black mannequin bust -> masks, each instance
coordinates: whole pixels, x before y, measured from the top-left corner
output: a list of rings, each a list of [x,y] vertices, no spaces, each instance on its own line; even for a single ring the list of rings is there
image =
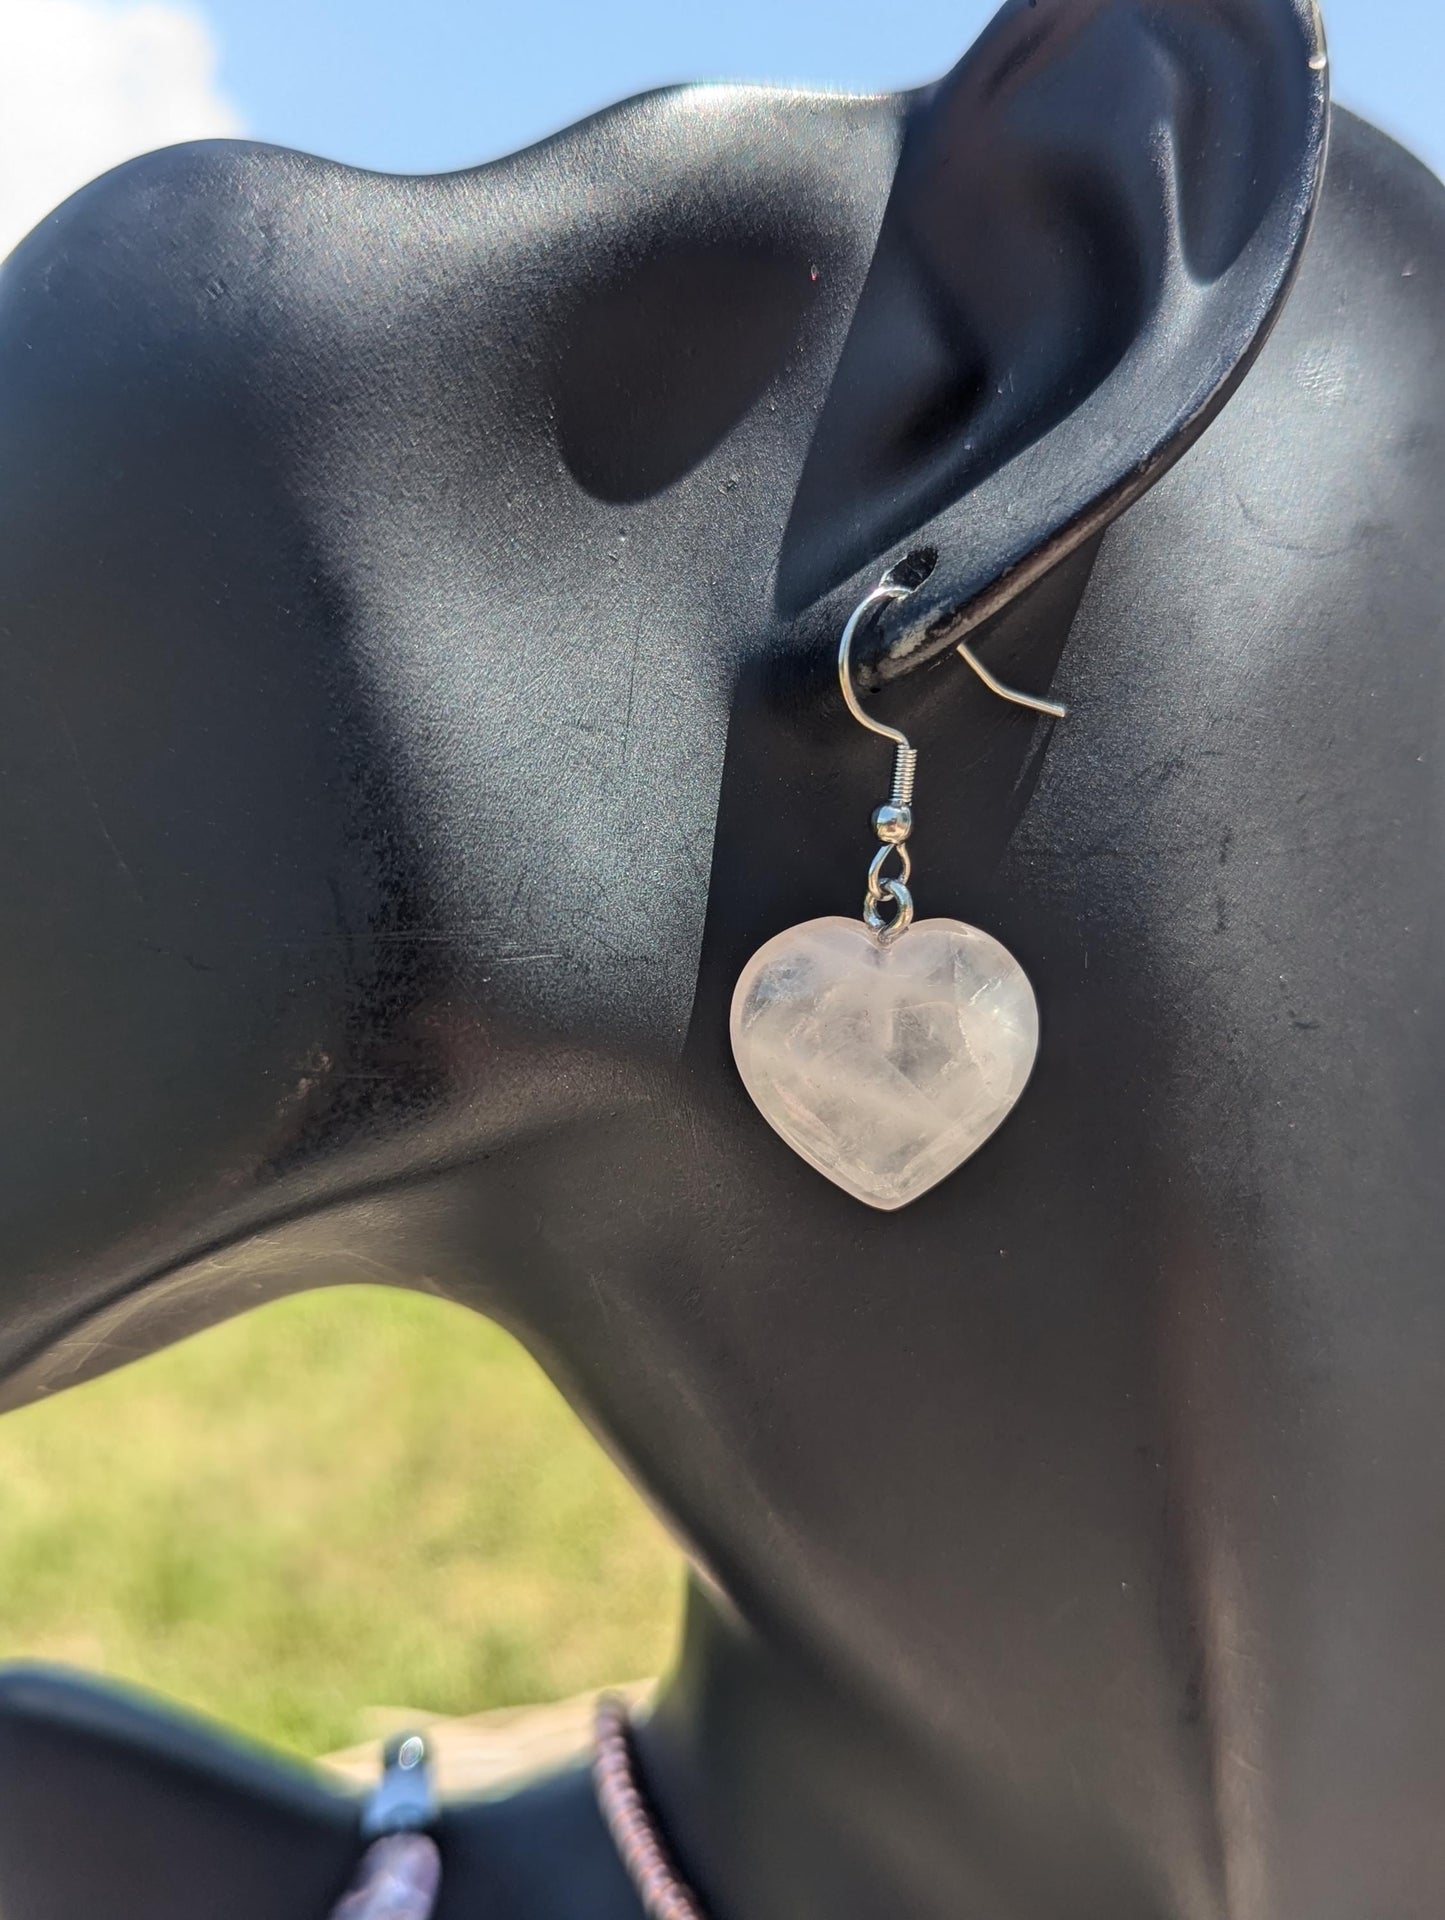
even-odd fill
[[[952,76],[906,98],[691,88],[630,102],[500,165],[434,180],[392,180],[241,142],[172,149],[106,176],[42,224],[0,274],[0,867],[8,1031],[0,1115],[0,1373],[13,1406],[284,1291],[366,1276],[463,1300],[516,1331],[676,1528],[695,1561],[684,1649],[639,1747],[671,1844],[713,1919],[1435,1920],[1445,1902],[1445,1525],[1440,737],[1445,599],[1445,192],[1382,135],[1337,114],[1324,179],[1325,65],[1309,0],[1012,0]],[[748,1104],[728,1058],[727,1001],[744,960],[783,926],[857,907],[883,765],[838,703],[831,658],[842,617],[890,564],[928,576],[875,633],[876,706],[924,747],[918,900],[1005,939],[1038,989],[1044,1049],[1019,1111],[960,1173],[898,1215],[865,1210],[789,1153]],[[0,1687],[0,1905],[8,1920],[301,1920],[324,1911],[355,1860],[355,1807],[315,1782],[126,1700],[23,1672]],[[578,1771],[445,1814],[443,1920],[638,1920]],[[996,703],[947,650],[963,632],[1004,677],[1070,703],[1056,726]]]

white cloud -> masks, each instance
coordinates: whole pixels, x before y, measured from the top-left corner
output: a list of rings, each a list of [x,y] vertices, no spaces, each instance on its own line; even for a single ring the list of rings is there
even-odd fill
[[[216,84],[217,52],[206,24],[195,12],[164,0],[142,0],[142,4],[112,5],[103,0],[0,0],[0,258],[53,206],[97,174],[138,153],[182,140],[237,134],[242,125]]]

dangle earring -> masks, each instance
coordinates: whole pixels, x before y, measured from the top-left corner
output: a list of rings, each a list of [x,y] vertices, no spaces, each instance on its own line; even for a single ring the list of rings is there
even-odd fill
[[[917,753],[903,733],[871,718],[858,701],[851,675],[852,644],[860,625],[878,607],[912,591],[885,578],[854,610],[841,635],[837,667],[844,701],[856,721],[896,746],[891,798],[872,815],[880,846],[869,867],[862,920],[828,916],[792,928],[767,941],[742,972],[731,1005],[731,1040],[740,1078],[765,1119],[802,1158],[857,1199],[882,1210],[902,1208],[957,1169],[1002,1124],[1029,1080],[1038,1049],[1038,1007],[1029,981],[1016,959],[993,936],[952,918],[915,922],[909,847]],[[1015,704],[1059,718],[1065,708],[1003,686],[963,643],[956,650],[991,691]]]

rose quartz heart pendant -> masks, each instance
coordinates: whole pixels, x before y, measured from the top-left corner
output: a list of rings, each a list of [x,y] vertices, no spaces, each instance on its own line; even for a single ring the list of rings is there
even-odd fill
[[[765,1119],[804,1160],[859,1200],[879,1209],[899,1209],[958,1168],[992,1134],[1013,1107],[1029,1078],[1038,1050],[1038,1010],[1029,979],[1007,949],[985,932],[948,918],[917,922],[890,943],[859,921],[831,916],[797,926],[770,940],[748,963],[735,990],[731,1015],[732,1046],[742,1081]]]

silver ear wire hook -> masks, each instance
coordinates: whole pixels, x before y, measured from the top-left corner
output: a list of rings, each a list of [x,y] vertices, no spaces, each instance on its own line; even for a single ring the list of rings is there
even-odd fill
[[[843,697],[851,714],[864,727],[895,745],[894,776],[890,800],[875,810],[872,823],[881,845],[870,864],[864,906],[864,921],[885,945],[892,945],[913,923],[914,906],[908,883],[911,876],[911,860],[906,843],[912,827],[912,800],[918,754],[902,731],[873,719],[860,704],[852,683],[851,654],[854,637],[861,622],[881,603],[906,598],[912,589],[884,581],[860,602],[845,625],[838,648],[838,674]],[[882,868],[891,854],[901,863],[898,876],[885,879]],[[894,918],[888,920],[881,910],[885,901],[891,901],[895,909]]]
[[[869,868],[863,915],[867,924],[883,943],[890,944],[909,928],[914,916],[914,906],[908,884],[912,869],[907,843],[913,824],[912,804],[918,754],[903,731],[874,719],[860,704],[852,680],[851,661],[854,638],[862,622],[881,604],[906,598],[914,590],[885,579],[856,606],[840,636],[837,664],[840,687],[849,712],[864,728],[895,744],[893,785],[889,801],[875,810],[872,823],[881,845]],[[958,642],[955,649],[991,693],[1013,704],[1057,719],[1067,717],[1063,704],[1023,693],[1000,682],[965,642]],[[895,878],[884,878],[882,869],[891,854],[897,857],[901,870]],[[896,911],[890,922],[881,912],[884,902],[891,900]]]
[[[966,642],[958,642],[955,650],[989,690],[1006,701],[1035,712],[1059,719],[1066,718],[1067,709],[1063,704],[1039,697],[1030,695],[1009,687],[996,678],[979,659]]]
[[[884,581],[866,597],[853,612],[844,628],[839,647],[838,668],[843,697],[853,717],[866,728],[894,742],[899,750],[899,766],[904,753],[910,754],[916,764],[916,754],[902,733],[873,719],[858,701],[851,679],[851,648],[858,627],[876,605],[907,598],[913,589]],[[999,698],[1028,710],[1057,719],[1067,718],[1067,707],[1062,703],[1029,694],[1005,684],[983,663],[966,641],[959,641],[954,649],[985,686]]]
[[[894,743],[896,748],[893,806],[906,806],[911,801],[917,754],[904,733],[871,717],[858,700],[852,681],[851,654],[854,637],[860,625],[876,605],[907,598],[912,589],[885,582],[870,592],[856,608],[845,625],[839,644],[838,671],[843,698],[851,714],[863,727]]]

